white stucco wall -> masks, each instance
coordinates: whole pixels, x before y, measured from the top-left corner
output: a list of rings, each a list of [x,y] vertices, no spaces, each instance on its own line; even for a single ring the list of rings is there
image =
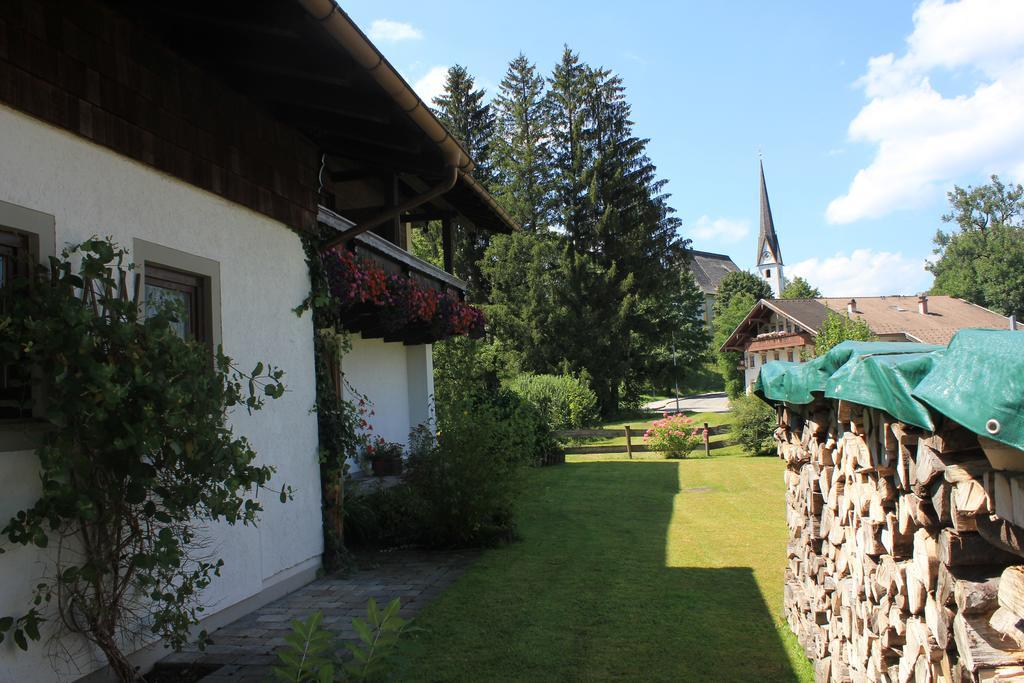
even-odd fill
[[[416,426],[433,419],[433,374],[431,345],[406,346],[398,342],[385,342],[380,339],[365,339],[360,335],[353,335],[351,349],[342,359],[341,368],[347,382],[358,393],[366,396],[372,404],[375,415],[369,418],[373,433],[391,442],[407,443],[409,433]],[[354,394],[346,388],[346,398],[352,399]],[[358,464],[352,463],[353,469],[358,469]]]
[[[222,339],[225,351],[246,369],[261,361],[270,361],[286,370],[287,394],[251,417],[238,410],[230,417],[234,428],[250,440],[262,461],[278,468],[274,484],[285,483],[296,489],[295,500],[282,505],[274,495],[260,496],[265,508],[259,528],[220,526],[210,530],[213,551],[226,560],[222,573],[204,595],[208,617],[317,565],[322,548],[316,418],[310,411],[316,401],[311,317],[291,312],[308,292],[308,276],[299,237],[280,223],[0,105],[0,200],[55,216],[57,249],[95,234],[110,235],[129,249],[136,238],[218,261],[220,270]],[[28,606],[29,590],[47,567],[46,554],[20,547],[0,557],[0,616],[23,613]],[[72,680],[91,668],[88,660],[77,663],[86,670],[49,658],[45,644],[34,644],[26,654],[15,650],[9,638],[0,647],[0,681]],[[31,504],[39,490],[35,456],[30,452],[0,452],[0,527],[14,511]]]

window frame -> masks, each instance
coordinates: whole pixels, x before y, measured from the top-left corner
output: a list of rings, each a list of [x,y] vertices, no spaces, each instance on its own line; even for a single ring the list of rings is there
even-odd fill
[[[0,233],[14,236],[9,242],[19,241],[27,253],[27,262],[41,265],[48,262],[49,257],[56,255],[55,216],[23,206],[0,200]],[[39,446],[47,424],[42,418],[44,407],[43,398],[40,391],[33,389],[31,415],[0,419],[0,453],[34,450]]]
[[[142,314],[145,315],[145,296],[147,277],[147,270],[158,269],[157,279],[165,282],[163,275],[176,273],[179,278],[200,278],[203,286],[202,303],[202,317],[200,321],[203,326],[204,337],[203,342],[213,350],[222,344],[221,309],[220,262],[138,238],[133,239],[133,257],[137,270],[141,274],[139,304]]]
[[[189,305],[187,322],[185,321],[187,338],[209,345],[211,341],[210,333],[211,323],[209,314],[211,306],[209,298],[209,283],[207,277],[153,263],[147,261],[144,265],[144,303],[148,287],[152,286],[173,291],[184,292],[188,298]]]

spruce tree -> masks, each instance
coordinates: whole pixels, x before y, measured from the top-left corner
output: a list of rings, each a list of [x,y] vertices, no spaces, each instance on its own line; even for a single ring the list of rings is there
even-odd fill
[[[493,103],[496,128],[493,144],[493,159],[496,181],[495,192],[506,208],[526,232],[533,233],[548,227],[551,215],[551,153],[548,140],[549,120],[545,97],[545,80],[525,56],[521,53],[510,62]]]
[[[491,162],[491,152],[495,128],[494,116],[489,105],[485,102],[486,92],[475,87],[475,81],[463,65],[449,67],[443,93],[433,100],[435,114],[452,135],[464,146],[475,164],[472,174],[474,179],[489,190],[494,183],[494,174]],[[480,270],[479,263],[489,243],[489,233],[469,226],[460,226],[455,239],[453,264],[457,275],[467,280],[469,300],[479,303],[487,301],[488,288]],[[417,246],[420,251],[439,252],[440,231],[437,225],[431,225],[423,234],[423,238],[434,244]]]
[[[673,216],[655,167],[645,152],[647,142],[633,135],[630,109],[621,79],[610,71],[592,68],[580,62],[578,56],[567,47],[550,80],[549,103],[552,126],[551,139],[557,219],[564,231],[566,242],[560,272],[564,282],[559,291],[564,366],[589,373],[605,414],[616,411],[624,391],[635,395],[660,348],[667,344],[675,330],[669,307],[655,305],[679,286],[678,273],[684,264],[686,244],[678,238],[678,220]]]

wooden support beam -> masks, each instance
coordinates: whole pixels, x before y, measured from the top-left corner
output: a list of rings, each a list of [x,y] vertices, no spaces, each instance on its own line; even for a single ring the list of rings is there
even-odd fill
[[[441,229],[442,235],[443,269],[450,274],[454,274],[454,227],[451,215],[445,215],[442,219],[442,224]]]

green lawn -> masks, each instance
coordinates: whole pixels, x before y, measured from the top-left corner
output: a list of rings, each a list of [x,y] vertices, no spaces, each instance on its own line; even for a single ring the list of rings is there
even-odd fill
[[[726,681],[811,681],[811,669],[780,616],[786,541],[782,465],[777,459],[741,457],[730,448],[709,459],[623,461],[624,456],[571,456],[567,465],[530,471],[519,518],[522,541],[485,552],[475,565],[416,619],[423,631],[404,642],[398,680],[449,681],[580,681],[603,680]]]

